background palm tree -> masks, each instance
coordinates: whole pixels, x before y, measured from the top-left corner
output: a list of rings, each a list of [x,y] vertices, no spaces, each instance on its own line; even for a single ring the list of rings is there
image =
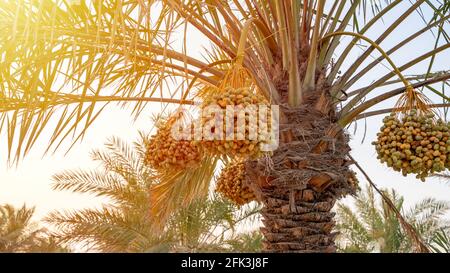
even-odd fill
[[[76,211],[54,212],[46,216],[46,221],[57,228],[53,236],[62,242],[87,247],[94,251],[109,252],[189,252],[230,251],[233,246],[242,245],[241,249],[250,250],[259,246],[252,241],[258,241],[250,235],[241,234],[237,228],[238,224],[243,224],[254,221],[258,216],[259,206],[254,204],[241,208],[216,195],[196,200],[187,207],[182,207],[172,213],[161,232],[156,232],[151,228],[153,220],[149,212],[150,202],[149,189],[158,182],[152,171],[145,163],[145,148],[146,138],[141,134],[142,139],[130,145],[118,138],[111,138],[106,144],[105,150],[96,150],[92,152],[92,159],[101,164],[99,169],[92,171],[65,171],[55,175],[53,187],[56,190],[67,190],[74,193],[91,194],[98,197],[105,197],[104,204],[101,208],[85,209]],[[243,243],[238,242],[245,239]]]
[[[446,107],[448,99],[443,92],[446,85],[435,85],[450,79],[450,71],[438,71],[434,66],[437,55],[450,47],[447,32],[449,1],[378,1],[374,0],[336,1],[292,1],[252,0],[248,1],[188,0],[135,1],[109,0],[73,1],[0,1],[0,77],[0,130],[7,133],[9,158],[18,160],[32,148],[47,127],[53,125],[48,149],[58,148],[64,139],[73,136],[74,143],[80,140],[104,108],[114,102],[133,104],[133,115],[144,114],[149,102],[191,105],[198,91],[213,90],[228,85],[229,75],[241,71],[250,81],[250,85],[238,84],[234,88],[244,87],[263,96],[273,104],[281,105],[280,147],[270,156],[247,162],[248,182],[263,204],[265,250],[276,252],[296,251],[335,252],[332,208],[338,198],[354,191],[347,154],[350,149],[345,129],[352,121],[371,116],[391,112],[393,108],[370,110],[375,105],[385,101],[384,107],[402,94],[414,94],[412,88],[421,88],[432,96],[434,103],[427,107]],[[160,186],[154,188],[151,212],[158,212],[158,219],[164,219],[179,206],[185,206],[206,195],[216,167],[224,156],[205,158],[199,168],[159,180]],[[425,25],[399,40],[395,30],[417,12],[422,17]],[[430,31],[435,39],[423,52],[402,50]],[[206,44],[202,54],[187,54],[190,32],[198,34]],[[406,76],[401,74],[423,61],[428,61],[428,67],[416,75]],[[392,69],[387,74],[369,72],[385,60]],[[397,67],[390,57],[399,52],[406,62]],[[384,17],[395,13],[395,21],[383,26]],[[372,38],[366,37],[375,27],[381,25],[383,29]],[[396,42],[393,48],[382,50],[389,40]],[[367,86],[359,81],[364,78],[371,78]],[[350,53],[362,49],[358,57]],[[361,49],[361,42],[370,44]],[[368,58],[378,53],[373,61]]]
[[[43,228],[39,228],[37,224],[32,221],[32,219],[34,212],[34,208],[28,208],[24,205],[20,208],[17,209],[10,205],[6,204],[0,206],[0,252],[69,252],[67,248],[62,246],[51,236],[47,230]]]
[[[364,192],[359,192],[354,199],[351,205],[340,203],[336,207],[338,224],[336,228],[340,233],[338,241],[341,251],[346,252],[414,252],[413,242],[406,232],[405,232],[398,219],[390,209],[384,200],[376,198],[372,187],[367,186]],[[439,249],[436,243],[437,238],[445,238],[446,234],[450,231],[450,225],[444,218],[445,214],[449,211],[450,207],[448,203],[429,198],[424,199],[407,210],[403,209],[403,197],[399,196],[394,190],[389,191],[385,190],[384,192],[389,199],[394,203],[398,210],[403,212],[404,217],[414,228],[427,245],[437,250]],[[446,244],[441,239],[442,247]]]

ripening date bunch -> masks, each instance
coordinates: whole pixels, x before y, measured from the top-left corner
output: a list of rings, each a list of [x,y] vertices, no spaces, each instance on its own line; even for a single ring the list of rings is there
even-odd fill
[[[383,125],[377,135],[377,140],[372,143],[375,147],[380,161],[395,170],[401,172],[405,176],[409,174],[415,174],[417,178],[423,181],[432,173],[442,172],[450,166],[450,125],[440,120],[434,120],[434,114],[420,114],[416,111],[412,110],[400,119],[393,113],[383,119]]]
[[[163,171],[166,170],[179,170],[198,166],[203,158],[203,153],[200,146],[196,142],[188,140],[177,140],[173,138],[171,128],[176,121],[176,117],[172,117],[158,129],[157,133],[152,136],[147,146],[146,156],[145,160],[148,165],[157,170]]]
[[[222,109],[224,114],[223,119],[223,124],[222,128],[216,128],[212,125],[211,134],[215,134],[215,130],[221,130],[222,139],[207,140],[203,139],[201,144],[212,154],[217,154],[242,157],[257,157],[262,155],[260,148],[260,144],[270,140],[270,114],[264,115],[263,119],[259,120],[259,105],[265,105],[269,106],[267,101],[262,95],[253,93],[249,88],[234,88],[228,87],[222,91],[213,93],[205,97],[201,107],[203,109],[212,105],[217,105]],[[241,106],[244,108],[253,105],[256,110],[253,116],[245,115],[245,130],[240,130],[238,119],[238,112],[226,112],[227,106]],[[201,121],[202,125],[201,128],[206,128],[210,123],[214,124],[214,116],[204,116]],[[229,120],[233,120],[233,125],[228,127],[226,125]],[[232,139],[226,139],[227,136],[232,136]],[[250,137],[252,134],[256,134],[256,137]],[[261,127],[264,122],[266,127]],[[249,119],[254,119],[252,123]]]
[[[248,187],[244,185],[245,173],[245,165],[243,161],[236,161],[228,164],[223,168],[216,182],[216,192],[218,192],[233,202],[238,205],[243,205],[248,203],[256,199],[256,198],[252,190]]]

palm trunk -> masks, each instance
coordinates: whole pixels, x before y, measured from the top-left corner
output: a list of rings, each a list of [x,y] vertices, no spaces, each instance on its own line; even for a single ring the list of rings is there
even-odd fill
[[[334,213],[330,211],[334,204],[335,198],[331,196],[325,196],[315,197],[313,193],[305,190],[308,202],[301,198],[296,198],[295,205],[292,209],[291,207],[288,193],[283,196],[274,196],[273,193],[266,193],[264,205],[263,213],[265,227],[261,229],[265,237],[265,251],[270,252],[335,252],[334,239],[335,234],[332,231],[334,224],[333,219]]]
[[[347,155],[350,150],[348,143],[348,136],[340,130],[336,133],[330,134],[330,128],[335,128],[335,122],[334,111],[319,111],[314,109],[319,100],[310,99],[307,103],[296,109],[282,107],[285,123],[280,125],[281,142],[279,148],[269,157],[247,163],[247,171],[250,176],[248,181],[257,181],[257,183],[249,183],[264,206],[262,213],[264,226],[261,230],[265,237],[265,252],[336,252],[334,241],[335,235],[333,231],[334,224],[332,208],[338,198],[355,191],[356,186],[352,177],[354,177],[348,166],[349,162]]]

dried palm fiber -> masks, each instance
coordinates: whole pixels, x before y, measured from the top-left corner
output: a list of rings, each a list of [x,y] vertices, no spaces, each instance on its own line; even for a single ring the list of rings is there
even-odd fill
[[[348,135],[343,131],[332,137],[327,134],[329,128],[335,124],[336,118],[333,108],[325,112],[314,109],[319,98],[317,92],[310,95],[304,99],[304,104],[296,108],[292,108],[287,105],[280,105],[280,111],[284,113],[285,119],[280,124],[280,135],[291,134],[292,138],[287,140],[282,137],[278,148],[272,155],[255,160],[247,160],[246,165],[246,178],[244,182],[252,189],[259,201],[263,202],[264,206],[262,213],[264,226],[261,230],[265,237],[264,245],[267,252],[333,252],[337,249],[334,244],[335,235],[332,231],[334,225],[332,208],[337,198],[356,192],[357,186],[352,178],[354,174],[349,167],[351,163],[347,156],[350,149],[348,145]],[[323,142],[328,143],[329,148],[320,153],[314,152],[314,147]],[[317,86],[323,90],[327,87]]]
[[[271,120],[269,104],[265,97],[259,92],[249,71],[239,65],[234,65],[225,76],[218,88],[207,88],[201,91],[199,95],[203,100],[201,107],[203,112],[200,130],[211,126],[211,136],[218,136],[213,139],[207,139],[203,138],[202,144],[209,153],[216,154],[220,154],[235,157],[257,157],[263,154],[260,149],[260,145],[266,143],[270,140]],[[249,112],[245,114],[245,130],[240,131],[239,116],[239,109],[244,113],[246,108]],[[222,111],[220,116],[204,111],[210,106],[215,106]],[[260,108],[261,104],[267,106],[267,114],[260,117]],[[227,111],[229,106],[240,107],[231,112]],[[231,120],[234,126],[229,125]],[[216,128],[215,124],[221,124]]]
[[[416,174],[416,178],[421,179],[423,182],[430,174],[443,171],[450,166],[450,124],[444,122],[436,117],[435,113],[428,109],[427,104],[427,98],[411,88],[399,99],[395,111],[383,119],[383,125],[377,135],[377,140],[372,143],[376,149],[378,159],[394,170],[400,172],[405,176],[409,174]]]
[[[188,168],[198,166],[203,157],[203,152],[200,146],[196,142],[191,140],[174,138],[172,134],[174,131],[172,130],[174,125],[181,120],[184,122],[184,114],[180,112],[170,116],[167,120],[163,120],[156,125],[158,129],[155,135],[152,136],[147,145],[146,158],[145,160],[146,164],[159,171],[177,171]]]
[[[347,143],[350,137],[342,130],[337,137],[329,137],[326,132],[334,123],[335,120],[334,113],[330,113],[331,117],[313,108],[317,98],[315,94],[307,98],[303,105],[296,108],[292,108],[286,104],[280,105],[280,111],[282,111],[286,119],[284,122],[280,122],[280,136],[289,131],[292,135],[292,140],[288,141],[281,140],[278,148],[272,155],[249,161],[252,169],[263,177],[269,178],[270,183],[279,185],[277,187],[287,189],[294,188],[303,189],[307,187],[307,182],[319,172],[325,170],[337,177],[343,177],[344,180],[353,179],[354,174],[348,167],[349,163],[346,156],[350,148]],[[322,153],[314,153],[313,148],[322,141],[329,142],[330,149]],[[351,188],[349,182],[345,184]],[[353,192],[353,189],[348,192]]]
[[[243,205],[255,200],[255,196],[252,191],[248,186],[244,185],[245,173],[245,165],[243,160],[238,160],[229,162],[225,165],[216,181],[216,192],[218,192],[233,202],[238,205]]]
[[[355,189],[359,190],[359,181],[356,175],[356,172],[352,171],[348,171],[350,172],[347,172],[347,179],[350,186]]]

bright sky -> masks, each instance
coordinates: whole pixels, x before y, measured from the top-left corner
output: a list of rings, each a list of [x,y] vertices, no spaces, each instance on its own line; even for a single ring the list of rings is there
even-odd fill
[[[0,135],[0,204],[7,203],[19,206],[25,203],[31,206],[36,206],[38,218],[53,210],[80,208],[90,206],[99,206],[100,200],[91,197],[62,192],[56,192],[51,189],[51,178],[53,174],[66,170],[79,168],[88,169],[97,167],[89,158],[89,153],[92,149],[101,148],[106,139],[111,136],[118,136],[131,142],[136,139],[138,130],[148,131],[152,126],[150,117],[152,112],[158,112],[160,107],[156,104],[148,104],[149,111],[141,116],[135,123],[129,115],[130,111],[116,107],[110,107],[101,115],[88,132],[84,140],[80,143],[66,155],[64,149],[59,150],[56,154],[42,157],[48,137],[43,135],[41,139],[41,145],[37,145],[17,167],[8,168],[6,158],[6,140],[4,135]],[[389,169],[377,161],[374,149],[370,143],[375,139],[376,133],[381,125],[382,116],[368,119],[365,142],[361,144],[364,133],[365,121],[359,122],[356,134],[350,129],[353,139],[351,143],[352,154],[366,170],[374,181],[381,187],[393,188],[405,197],[405,201],[408,206],[426,197],[434,197],[438,199],[450,201],[450,184],[431,179],[423,183],[411,176],[405,178],[400,174]],[[428,33],[394,54],[394,61],[398,66],[417,55],[432,49],[434,38]],[[389,43],[381,43],[382,48],[389,49],[405,36],[418,30],[424,24],[417,12],[401,26],[389,40]],[[374,80],[376,75],[388,73],[388,69],[381,65],[372,70],[357,86],[364,86]],[[439,55],[433,70],[449,70],[450,50]],[[189,36],[189,50],[196,55],[201,51],[203,38],[194,34]],[[394,9],[384,21],[386,25],[398,18],[398,11],[410,5],[409,1],[403,1],[399,8]],[[408,70],[407,74],[424,73],[428,63],[424,62]],[[386,28],[380,25],[367,35],[376,38]],[[352,52],[356,58],[361,51],[357,49]],[[359,176],[361,182],[365,183],[363,177]],[[382,104],[387,107],[393,104]],[[378,58],[378,53],[373,55]]]

